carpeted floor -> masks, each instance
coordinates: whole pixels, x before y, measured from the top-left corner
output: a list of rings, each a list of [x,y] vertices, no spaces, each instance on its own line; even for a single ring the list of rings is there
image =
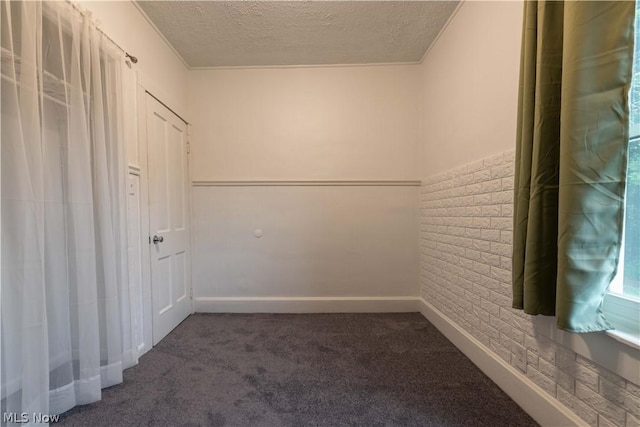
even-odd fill
[[[64,415],[60,424],[79,426],[132,426],[137,425],[170,426],[450,426],[533,426],[538,425],[426,320],[418,313],[395,314],[224,314],[220,315],[198,314],[191,316],[141,359],[139,364],[125,372],[123,383],[103,391],[103,399],[93,404],[75,408]]]

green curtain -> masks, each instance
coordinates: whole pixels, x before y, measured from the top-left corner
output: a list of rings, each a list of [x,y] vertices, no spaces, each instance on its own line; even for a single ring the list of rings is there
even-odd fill
[[[558,328],[572,332],[591,332],[611,329],[601,310],[604,297],[617,269],[622,233],[628,137],[628,96],[632,75],[635,1],[525,1],[524,12],[516,156],[513,259],[513,307],[534,315],[557,315]]]

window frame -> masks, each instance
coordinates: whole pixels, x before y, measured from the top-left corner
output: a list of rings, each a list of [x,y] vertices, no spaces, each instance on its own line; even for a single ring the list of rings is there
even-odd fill
[[[605,333],[615,339],[636,349],[640,349],[640,297],[626,295],[622,293],[624,289],[624,275],[626,244],[625,239],[627,225],[623,223],[622,240],[616,277],[614,277],[603,301],[602,310],[606,318],[615,329]],[[640,43],[640,1],[635,1],[635,25],[633,61],[632,78],[628,101],[630,113],[628,135],[630,145],[636,143],[640,144],[640,123],[632,123],[638,121],[637,115],[631,116],[634,112],[638,113],[638,108],[640,88]],[[625,219],[628,198],[625,193]],[[640,200],[635,201],[640,204]]]
[[[625,244],[625,232],[623,223],[622,241],[616,277],[611,281],[612,285],[607,292],[604,299],[602,310],[606,318],[615,329],[604,332],[618,341],[640,350],[640,300],[611,290],[612,287],[624,286]],[[640,123],[629,127],[629,139],[630,143],[640,141]],[[636,84],[640,85],[640,80]]]
[[[609,292],[605,297],[603,305],[603,311],[607,319],[616,329],[604,332],[615,339],[637,349],[640,349],[640,302],[636,300],[617,294]]]

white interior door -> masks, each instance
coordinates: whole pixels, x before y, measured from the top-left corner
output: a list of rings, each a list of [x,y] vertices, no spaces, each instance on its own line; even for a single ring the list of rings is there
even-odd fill
[[[149,210],[152,300],[153,344],[155,345],[191,313],[190,283],[189,222],[187,135],[185,122],[154,98],[147,93],[146,98],[146,117],[149,179]]]

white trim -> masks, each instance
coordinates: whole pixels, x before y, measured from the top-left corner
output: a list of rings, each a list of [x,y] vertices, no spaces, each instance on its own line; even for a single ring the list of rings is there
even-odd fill
[[[177,50],[173,46],[167,39],[164,35],[157,27],[154,23],[139,5],[137,1],[130,1],[133,5],[147,22],[161,39],[177,57],[187,69],[191,69],[187,63]]]
[[[390,312],[417,312],[419,298],[414,296],[399,296],[397,297],[194,297],[195,311],[202,313],[345,313]]]
[[[189,288],[188,286],[189,297],[191,301],[191,314],[195,313],[196,309],[193,297],[193,281],[194,273],[195,249],[195,241],[194,237],[196,231],[194,227],[195,221],[193,221],[195,208],[194,205],[193,186],[187,183],[187,189],[189,200],[188,204],[189,238]],[[192,163],[191,136],[192,125],[187,123],[186,127],[187,133],[187,172],[188,176],[187,178],[189,182],[193,181]]]
[[[585,425],[584,421],[521,373],[501,359],[494,353],[425,300],[420,298],[420,312],[493,381],[504,391],[536,421],[543,426],[578,426]]]
[[[189,67],[189,70],[200,71],[214,70],[261,69],[283,69],[316,68],[337,68],[360,67],[373,67],[396,66],[407,66],[420,65],[421,61],[406,61],[402,62],[369,63],[354,63],[332,64],[309,64],[273,65],[248,65],[226,66],[213,66],[193,67]]]
[[[417,64],[423,64],[427,56],[431,50],[436,44],[442,35],[447,29],[449,25],[457,14],[466,0],[460,0],[460,1],[450,16],[430,45],[427,48],[421,59]]]
[[[146,111],[146,88],[142,83],[142,79],[138,79],[137,96],[136,95],[138,120],[138,155],[140,170],[140,183],[139,187],[140,207],[140,228],[142,240],[141,245],[142,293],[143,315],[143,349],[139,353],[140,356],[151,350],[153,341],[152,334],[152,311],[151,272],[151,256],[148,242],[149,232],[149,198],[147,146]]]
[[[242,187],[271,186],[421,186],[421,180],[245,180],[234,181],[220,180],[199,180],[197,181],[192,181],[192,186],[197,187],[233,187],[237,186]]]
[[[142,221],[141,188],[142,184],[140,167],[129,165],[129,171],[126,180],[127,228],[127,250],[128,270],[127,274],[128,282],[127,288],[129,296],[130,320],[132,343],[137,346],[144,341],[144,329],[145,321],[144,317],[143,278],[144,261],[143,250],[147,234],[141,227]],[[135,356],[142,354],[138,349]]]

